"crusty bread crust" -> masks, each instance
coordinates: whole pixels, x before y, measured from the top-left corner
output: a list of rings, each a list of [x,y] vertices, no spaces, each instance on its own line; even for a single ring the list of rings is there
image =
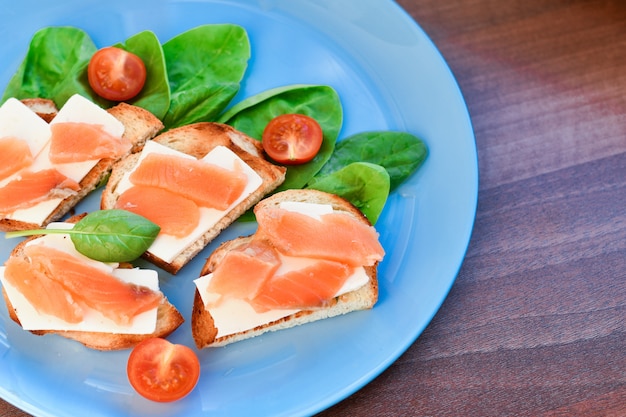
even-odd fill
[[[57,334],[63,337],[77,341],[89,348],[106,351],[125,349],[130,348],[145,339],[152,337],[166,337],[179,327],[185,321],[180,312],[163,296],[161,303],[158,308],[157,313],[157,323],[155,331],[150,334],[117,334],[97,332],[73,331],[31,330],[30,332],[36,335]],[[14,308],[3,286],[2,294],[7,307],[10,318],[19,325],[21,325]],[[9,256],[23,256],[23,250],[27,242],[38,238],[41,236],[33,236],[17,244]],[[83,214],[69,218],[68,222],[76,222],[86,214]]]
[[[65,198],[41,225],[7,218],[0,219],[0,230],[4,231],[37,229],[61,218],[65,215],[80,201],[95,189],[109,174],[114,164],[119,158],[105,158],[100,160],[80,182],[80,190],[76,193]],[[142,108],[124,103],[120,103],[114,107],[106,110],[123,123],[125,127],[124,135],[134,146],[129,152],[134,152],[142,147],[145,141],[155,136],[163,127],[162,122],[153,114]]]
[[[53,101],[49,99],[39,98],[31,98],[19,100],[44,120],[49,123],[57,115],[58,109]]]
[[[205,307],[198,290],[196,288],[191,320],[192,333],[196,346],[200,349],[207,347],[218,347],[257,336],[269,331],[277,331],[359,310],[371,309],[378,300],[377,263],[364,269],[370,278],[368,284],[358,289],[335,298],[329,305],[319,309],[303,310],[273,322],[249,330],[218,338],[214,321],[209,311]],[[282,201],[290,201],[329,204],[336,210],[348,213],[370,225],[370,223],[360,210],[344,199],[335,195],[315,190],[288,190],[273,195],[263,200],[257,204],[255,211],[270,205],[278,206]],[[214,270],[228,252],[250,241],[253,236],[247,236],[234,239],[223,243],[210,255],[201,271],[200,276],[206,275]]]
[[[254,170],[259,174],[263,181],[260,187],[235,207],[212,228],[193,244],[187,248],[170,263],[147,252],[142,256],[147,260],[170,273],[175,274],[228,226],[266,195],[280,185],[285,180],[285,167],[276,166],[264,159],[262,147],[259,141],[255,140],[227,125],[210,122],[200,122],[166,131],[152,140],[156,142],[197,158],[202,158],[217,146],[225,146],[235,153]],[[132,154],[116,163],[101,197],[101,209],[109,209],[114,207],[120,195],[117,188],[125,173],[133,170],[139,160],[139,154]]]

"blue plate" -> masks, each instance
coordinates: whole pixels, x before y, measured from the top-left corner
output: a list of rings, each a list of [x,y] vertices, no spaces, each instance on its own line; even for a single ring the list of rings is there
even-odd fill
[[[50,25],[75,25],[87,31],[99,47],[113,44],[147,28],[155,32],[162,42],[189,28],[206,23],[237,23],[248,30],[253,54],[241,91],[235,101],[273,87],[296,83],[327,84],[338,90],[346,113],[341,137],[368,130],[404,130],[425,139],[431,152],[420,171],[393,193],[377,225],[387,256],[379,266],[380,298],[376,308],[265,335],[225,347],[198,351],[203,369],[198,386],[186,399],[170,404],[151,403],[135,394],[126,379],[125,366],[129,352],[97,352],[57,336],[38,337],[22,330],[9,319],[5,308],[0,308],[0,397],[37,416],[263,416],[296,416],[313,414],[335,404],[364,386],[397,359],[419,336],[445,299],[463,260],[473,225],[477,200],[478,175],[476,149],[468,111],[451,71],[428,37],[398,5],[388,0],[213,0],[68,1],[49,3],[30,0],[4,5],[0,38],[12,41],[0,43],[0,86],[2,90],[20,63],[35,30]],[[194,283],[205,258],[219,242],[250,231],[249,226],[236,224],[174,277],[162,273],[162,289],[189,320]],[[169,338],[193,347],[188,321]],[[92,195],[77,208],[78,212],[97,208],[98,195]],[[15,242],[1,240],[0,262],[5,262]]]

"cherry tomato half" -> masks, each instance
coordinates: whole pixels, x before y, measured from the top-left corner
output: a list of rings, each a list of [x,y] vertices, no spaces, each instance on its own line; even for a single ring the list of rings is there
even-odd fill
[[[308,116],[300,114],[284,114],[276,117],[269,122],[265,128],[262,137],[262,144],[265,151],[269,157],[280,164],[291,165],[301,164],[312,160],[319,151],[323,140],[323,132],[318,122],[314,119]]]
[[[139,394],[150,400],[158,402],[169,402],[178,400],[184,397],[193,390],[199,378],[200,370],[199,360],[193,350],[186,346],[172,343],[162,338],[149,338],[136,345],[129,356],[127,367],[127,374],[130,383]]]
[[[144,63],[141,58],[136,55],[117,47],[106,47],[97,51],[92,57],[88,65],[88,80],[91,87],[98,95],[108,100],[115,101],[123,101],[128,100],[136,96],[140,92],[144,85],[146,80],[146,68]]]

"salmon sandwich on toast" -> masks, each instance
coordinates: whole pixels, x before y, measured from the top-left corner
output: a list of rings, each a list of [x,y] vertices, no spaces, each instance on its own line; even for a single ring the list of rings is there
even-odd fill
[[[77,94],[68,99],[58,112],[53,102],[43,99],[18,100],[11,97],[0,106],[0,230],[7,231],[37,229],[61,218],[104,180],[117,160],[141,148],[145,141],[155,136],[163,127],[162,121],[146,110],[123,102],[107,110]]]
[[[62,231],[71,228],[83,215],[72,217],[65,222],[54,222],[49,225],[61,232],[32,236],[21,242],[14,248],[4,266],[0,266],[0,281],[2,285],[2,293],[11,319],[35,335],[55,334],[77,341],[90,348],[105,351],[131,348],[146,338],[168,336],[185,321],[179,311],[171,304],[160,290],[157,271],[137,268],[125,262],[100,262],[81,254],[76,248],[68,233]]]
[[[160,134],[146,144],[141,152],[127,156],[116,164],[101,197],[101,209],[115,208],[131,211],[148,219],[160,226],[162,230],[143,257],[157,266],[171,273],[175,274],[228,226],[284,181],[286,169],[269,162],[265,159],[261,143],[227,125],[210,122],[200,122],[172,129]]]
[[[373,308],[378,298],[377,266],[384,256],[384,250],[379,241],[377,232],[360,210],[344,199],[332,194],[309,189],[279,192],[259,202],[254,209],[259,228],[253,235],[234,239],[223,243],[209,256],[197,280],[192,315],[192,334],[198,348],[221,346],[272,331],[279,330],[355,311]]]

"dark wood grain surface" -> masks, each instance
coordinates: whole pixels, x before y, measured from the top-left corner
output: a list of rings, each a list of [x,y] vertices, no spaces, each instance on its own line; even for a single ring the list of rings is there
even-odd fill
[[[465,261],[450,294],[428,328],[401,358],[366,387],[318,416],[626,416],[626,3],[622,0],[398,0],[400,4],[430,36],[451,67],[465,97],[474,126],[478,150],[480,183],[476,223]],[[0,400],[0,417],[23,417],[27,415]]]

